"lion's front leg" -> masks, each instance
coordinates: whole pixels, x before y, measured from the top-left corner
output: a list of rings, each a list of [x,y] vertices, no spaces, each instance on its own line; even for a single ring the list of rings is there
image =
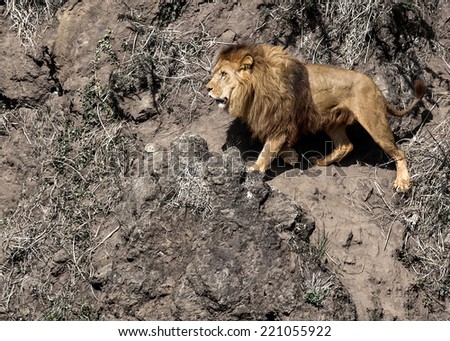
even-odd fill
[[[264,145],[263,149],[259,155],[257,160],[254,165],[250,166],[247,170],[250,172],[257,172],[264,173],[269,167],[274,157],[276,157],[282,148],[286,141],[286,136],[281,137],[267,140]]]

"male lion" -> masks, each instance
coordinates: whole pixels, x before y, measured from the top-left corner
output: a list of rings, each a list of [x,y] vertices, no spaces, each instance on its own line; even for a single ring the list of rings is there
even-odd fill
[[[358,121],[372,137],[377,144],[396,162],[397,174],[394,185],[397,191],[404,192],[410,188],[412,183],[406,164],[405,153],[396,146],[393,134],[388,124],[387,113],[401,117],[414,108],[424,95],[425,87],[423,81],[415,81],[415,99],[409,107],[402,111],[398,111],[388,103],[377,86],[370,77],[362,73],[326,65],[303,64],[296,58],[287,53],[283,48],[266,45],[239,44],[224,48],[219,54],[211,81],[206,85],[210,96],[218,102],[220,107],[226,110],[233,116],[238,117],[248,124],[254,137],[265,144],[254,166],[249,167],[249,171],[265,172],[273,158],[280,154],[290,164],[297,162],[298,155],[291,147],[295,144],[300,134],[324,131],[333,140],[335,147],[332,153],[317,161],[317,165],[324,166],[340,160],[352,150],[353,146],[346,134],[346,126]]]

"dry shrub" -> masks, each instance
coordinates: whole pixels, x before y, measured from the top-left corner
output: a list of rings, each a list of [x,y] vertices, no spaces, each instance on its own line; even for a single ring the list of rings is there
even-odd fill
[[[391,63],[398,58],[400,63],[420,62],[426,58],[430,51],[443,48],[434,39],[432,29],[428,24],[432,18],[436,17],[438,8],[442,0],[406,2],[391,2],[383,0],[372,0],[368,1],[324,0],[304,1],[284,0],[271,5],[266,5],[269,9],[263,23],[257,27],[263,30],[275,30],[274,39],[278,44],[291,45],[310,62],[317,63],[340,65],[348,68],[352,68],[361,63],[365,63],[375,55],[382,58],[387,58]],[[422,50],[416,54],[425,54],[418,59],[415,52],[411,53],[406,50],[412,47]],[[408,52],[406,60],[402,57]]]
[[[327,297],[332,286],[334,285],[333,276],[324,277],[324,274],[320,272],[313,272],[309,278],[305,279],[302,285],[302,289],[304,292],[304,298],[306,302],[311,304],[319,308],[323,306],[323,302]]]

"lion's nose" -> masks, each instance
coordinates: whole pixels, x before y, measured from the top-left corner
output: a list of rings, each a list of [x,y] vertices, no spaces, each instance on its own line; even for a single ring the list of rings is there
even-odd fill
[[[209,93],[212,89],[213,91],[213,88],[211,84],[211,82],[207,82],[209,83],[205,84],[205,87]]]

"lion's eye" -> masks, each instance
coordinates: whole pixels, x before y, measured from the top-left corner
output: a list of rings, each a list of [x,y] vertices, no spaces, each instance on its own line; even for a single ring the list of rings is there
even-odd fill
[[[227,75],[227,73],[223,71],[220,73],[220,77],[223,78],[225,78]]]

